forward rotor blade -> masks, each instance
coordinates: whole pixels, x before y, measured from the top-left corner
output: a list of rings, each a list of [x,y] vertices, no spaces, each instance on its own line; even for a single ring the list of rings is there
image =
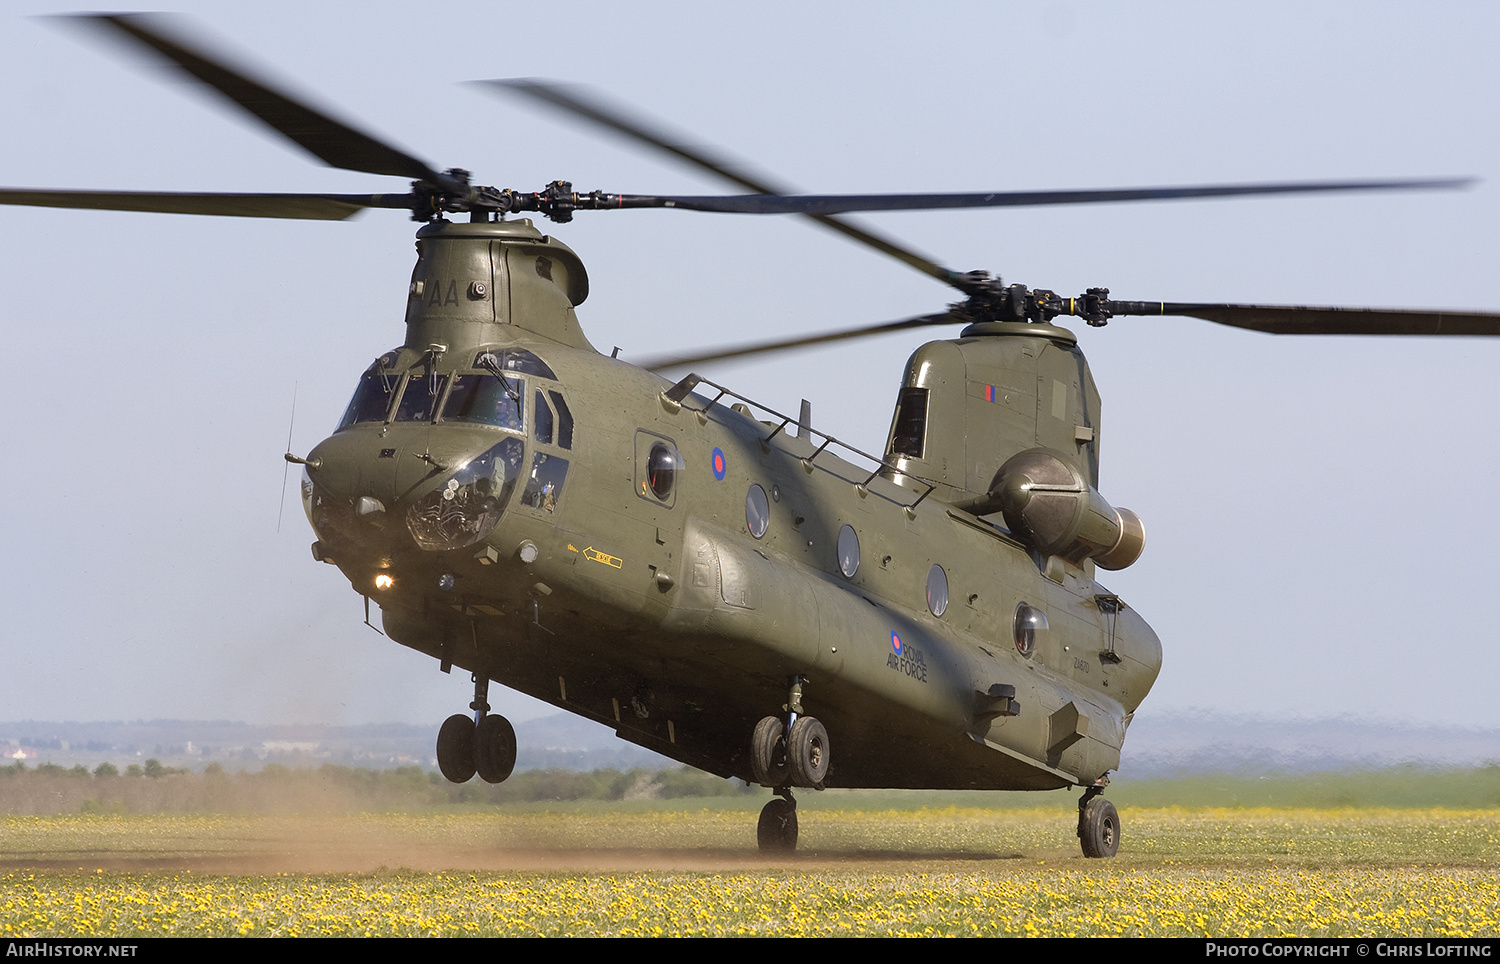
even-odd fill
[[[431,183],[450,190],[462,187],[450,177],[440,174],[423,161],[335,119],[223,62],[192,43],[172,37],[162,17],[135,14],[131,15],[80,15],[76,21],[96,26],[152,50],[168,59],[182,72],[214,90],[257,119],[332,167],[381,175],[399,176]]]
[[[413,202],[409,195],[347,195],[121,192],[58,190],[0,189],[0,204],[62,208],[89,209],[223,216],[326,220],[345,220],[368,208],[410,208]]]
[[[481,86],[514,93],[586,121],[667,154],[744,189],[763,195],[790,195],[790,191],[722,156],[715,156],[710,148],[691,144],[655,123],[635,116],[623,108],[608,104],[578,87],[534,79],[479,81]],[[853,240],[872,248],[962,291],[968,291],[961,275],[901,245],[824,212],[796,211]],[[719,210],[705,207],[697,210]]]
[[[1161,303],[1159,311],[1127,312],[1131,314],[1156,314],[1194,317],[1229,326],[1275,334],[1327,335],[1500,336],[1500,313],[1429,310],[1175,303]]]
[[[921,327],[946,324],[956,324],[965,322],[948,311],[940,314],[926,315],[883,324],[829,332],[799,338],[766,342],[713,351],[709,353],[652,358],[641,363],[641,367],[651,371],[661,371],[692,366],[708,362],[759,354],[764,354]]]
[[[1474,179],[1447,178],[1443,179],[1420,179],[1273,183],[1253,185],[1226,185],[1061,191],[847,195],[662,196],[651,206],[686,208],[692,210],[726,213],[827,215],[858,212],[1037,206],[1286,194],[1327,193],[1360,191],[1462,189],[1474,185]]]
[[[759,194],[784,194],[789,192],[760,175],[753,174],[724,157],[715,157],[708,146],[691,145],[648,120],[631,114],[623,107],[606,103],[580,86],[563,84],[532,78],[518,78],[476,82],[481,85],[509,91],[560,110],[668,154],[747,190]]]

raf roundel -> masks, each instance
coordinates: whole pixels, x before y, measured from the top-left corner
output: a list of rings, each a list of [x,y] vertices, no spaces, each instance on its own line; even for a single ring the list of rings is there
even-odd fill
[[[893,652],[898,655],[902,654],[903,648],[903,644],[898,632],[893,631],[891,634],[891,644]]]
[[[725,477],[727,468],[725,455],[720,448],[717,447],[712,450],[711,466],[713,474],[716,480],[722,481]]]

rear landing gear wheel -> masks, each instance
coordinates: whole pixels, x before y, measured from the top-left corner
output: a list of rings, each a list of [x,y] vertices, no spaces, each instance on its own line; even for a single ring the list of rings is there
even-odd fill
[[[798,837],[798,826],[795,802],[789,798],[775,798],[768,802],[760,813],[757,832],[759,850],[763,853],[792,853],[796,848]]]
[[[777,716],[767,716],[758,722],[753,732],[751,760],[753,775],[758,784],[771,788],[784,787],[790,782],[787,746],[784,736],[785,725]]]
[[[830,762],[828,734],[825,727],[813,717],[804,716],[798,718],[791,727],[786,743],[792,783],[797,786],[821,789],[828,772]]]
[[[517,755],[517,745],[514,729],[505,717],[497,715],[486,715],[475,728],[473,750],[474,768],[483,781],[494,784],[500,783],[507,779],[513,771]]]
[[[1120,838],[1120,827],[1118,813],[1113,804],[1101,797],[1094,796],[1080,802],[1078,833],[1084,855],[1090,858],[1114,857],[1118,850]]]
[[[436,748],[439,769],[447,780],[454,783],[465,783],[475,775],[475,724],[471,718],[462,714],[455,714],[447,719],[440,728]]]

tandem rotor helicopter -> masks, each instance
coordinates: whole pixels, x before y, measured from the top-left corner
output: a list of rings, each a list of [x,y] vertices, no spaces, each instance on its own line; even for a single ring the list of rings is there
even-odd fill
[[[1066,315],[1099,327],[1118,315],[1180,315],[1276,334],[1500,335],[1500,314],[1122,301],[1099,287],[1071,297],[947,268],[840,218],[849,212],[982,207],[1456,186],[1453,180],[1335,182],[1000,194],[796,196],[568,88],[514,80],[497,86],[715,174],[744,193],[712,197],[580,193],[563,180],[532,192],[477,186],[463,169],[440,169],[307,106],[197,48],[148,16],[93,16],[86,21],[152,51],[331,167],[410,180],[410,192],[393,194],[223,194],[0,189],[4,204],[300,219],[345,219],[369,207],[405,210],[420,224],[401,344],[370,363],[334,433],[303,456],[302,500],[315,534],[313,558],[338,567],[395,641],[473,675],[472,713],[450,716],[437,735],[437,760],[447,779],[504,781],[516,761],[515,731],[487,702],[492,680],[613,728],[620,737],[701,769],[771,789],[757,829],[762,850],[791,851],[798,840],[794,789],[872,787],[1038,790],[1079,787],[1078,836],[1086,856],[1113,856],[1120,841],[1119,815],[1103,795],[1131,720],[1161,670],[1161,643],[1134,607],[1096,581],[1097,570],[1129,567],[1144,549],[1144,523],[1099,494],[1099,396],[1074,334],[1053,322]],[[521,214],[567,223],[577,212],[618,208],[803,215],[924,273],[958,293],[949,309],[898,322],[633,365],[595,350],[575,314],[589,292],[580,258]],[[884,451],[869,454],[817,430],[807,412],[781,413],[699,373],[708,362],[897,330],[962,325],[956,337],[922,345],[905,366]]]

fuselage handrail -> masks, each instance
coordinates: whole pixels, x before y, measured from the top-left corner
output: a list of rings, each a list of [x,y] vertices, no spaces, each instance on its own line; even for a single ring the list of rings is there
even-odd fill
[[[662,394],[673,403],[685,405],[697,386],[704,385],[717,389],[718,393],[697,411],[705,413],[727,396],[747,404],[779,421],[773,430],[760,441],[763,446],[769,447],[773,439],[791,424],[798,424],[802,434],[816,434],[824,440],[804,462],[811,464],[828,446],[835,446],[873,463],[876,467],[860,486],[867,486],[885,471],[909,478],[926,486],[926,490],[905,508],[911,511],[938,488],[937,482],[900,470],[889,458],[875,456],[811,426],[802,424],[800,419],[785,414],[692,372]]]

